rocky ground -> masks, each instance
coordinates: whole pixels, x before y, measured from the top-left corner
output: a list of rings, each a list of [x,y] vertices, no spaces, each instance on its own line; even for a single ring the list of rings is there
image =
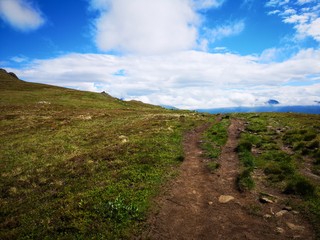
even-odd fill
[[[185,159],[179,171],[179,175],[167,188],[166,192],[156,199],[156,209],[150,218],[148,229],[142,239],[267,239],[316,239],[312,228],[299,212],[286,205],[286,197],[259,182],[259,171],[255,172],[257,185],[254,191],[242,193],[238,191],[235,184],[239,169],[239,162],[236,150],[239,135],[244,127],[241,121],[233,119],[228,130],[228,140],[219,159],[220,167],[213,175],[205,166],[208,160],[204,158],[200,147],[201,135],[209,125],[205,125],[187,134],[184,141]]]

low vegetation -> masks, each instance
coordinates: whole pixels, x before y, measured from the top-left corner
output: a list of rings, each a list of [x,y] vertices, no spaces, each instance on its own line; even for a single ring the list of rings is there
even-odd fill
[[[10,76],[2,71],[0,75],[0,105],[1,109],[0,122],[1,145],[0,150],[0,202],[0,239],[115,239],[126,238],[139,231],[150,206],[150,199],[156,194],[163,183],[175,174],[175,167],[183,161],[182,136],[185,131],[208,120],[206,116],[184,111],[172,111],[138,102],[128,102],[113,98],[107,94],[85,92],[39,84],[27,83]]]
[[[246,122],[246,130],[241,135],[238,148],[237,148],[242,167],[242,171],[238,178],[237,182],[240,190],[244,191],[253,189],[255,185],[254,172],[260,170],[265,174],[264,184],[279,189],[282,193],[299,196],[304,200],[300,207],[312,220],[319,237],[320,231],[320,192],[319,157],[320,125],[320,117],[317,115],[262,113],[260,114],[237,114],[233,115],[240,118]]]
[[[169,110],[135,101],[122,101],[104,93],[85,92],[45,85],[24,82],[4,71],[0,71],[0,133],[1,137],[0,152],[0,239],[124,239],[140,233],[151,205],[151,199],[158,193],[161,186],[176,174],[176,168],[184,159],[182,141],[183,133],[197,126],[215,120],[212,116],[186,111]],[[241,164],[240,174],[237,179],[237,185],[240,191],[251,191],[260,180],[266,185],[277,189],[282,193],[302,198],[296,204],[309,216],[320,236],[320,115],[260,113],[262,114],[235,114],[222,116],[204,134],[202,144],[205,157],[209,158],[208,168],[213,172],[219,167],[218,159],[228,137],[229,116],[238,118],[245,122],[245,131],[241,134],[237,151]],[[257,170],[264,175],[263,179],[254,177]],[[259,210],[252,206],[253,213]]]
[[[204,134],[203,138],[202,147],[203,148],[205,157],[210,159],[210,160],[207,165],[210,171],[214,172],[220,165],[217,160],[221,153],[221,151],[222,147],[226,144],[228,137],[228,133],[227,131],[230,124],[230,120],[228,115],[226,115],[221,118],[218,122],[213,124],[213,126],[208,129]]]

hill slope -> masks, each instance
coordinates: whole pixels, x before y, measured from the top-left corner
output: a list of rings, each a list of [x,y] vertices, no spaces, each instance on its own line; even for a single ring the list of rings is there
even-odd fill
[[[79,238],[83,239],[94,238],[113,239],[127,236],[140,228],[140,223],[145,217],[150,204],[150,198],[157,192],[160,185],[174,173],[174,168],[183,158],[181,139],[184,131],[207,120],[204,116],[186,112],[165,110],[159,107],[136,102],[125,102],[104,94],[79,91],[41,84],[30,83],[22,81],[4,71],[0,71],[0,133],[1,137],[0,152],[0,202],[0,239],[38,239]]]

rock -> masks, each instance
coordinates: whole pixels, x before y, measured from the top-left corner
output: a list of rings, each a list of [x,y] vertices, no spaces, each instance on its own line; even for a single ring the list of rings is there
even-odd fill
[[[263,217],[267,219],[272,218],[272,215],[268,214],[265,214]]]
[[[259,200],[261,203],[273,203],[274,201],[266,197],[260,197]]]
[[[289,211],[286,210],[282,210],[276,213],[275,214],[276,217],[281,217]]]
[[[234,200],[234,197],[229,195],[221,195],[219,198],[219,202],[222,203],[226,203],[232,200]]]
[[[92,118],[92,116],[88,115],[79,115],[77,118],[81,120],[91,120]]]
[[[300,213],[297,211],[292,211],[292,213],[296,215]]]
[[[207,203],[210,205],[212,205],[214,203],[211,201]]]
[[[283,234],[285,231],[283,228],[277,227],[276,230],[277,233]]]
[[[125,143],[129,142],[129,140],[127,136],[121,135],[118,137],[121,141],[121,143]]]
[[[292,211],[292,207],[288,206],[285,206],[283,209],[283,210]]]
[[[305,227],[304,226],[296,225],[288,222],[286,223],[289,228],[294,231],[304,231]]]

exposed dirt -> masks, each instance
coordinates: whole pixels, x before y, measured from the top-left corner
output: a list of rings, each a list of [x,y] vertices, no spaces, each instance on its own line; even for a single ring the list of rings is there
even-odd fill
[[[179,171],[179,175],[170,185],[165,193],[156,200],[157,208],[154,214],[150,217],[148,230],[142,238],[146,239],[268,239],[315,239],[313,230],[301,214],[291,209],[282,211],[282,216],[276,216],[285,206],[280,196],[271,197],[275,203],[259,203],[259,191],[248,193],[240,193],[236,188],[235,183],[239,168],[239,161],[236,153],[237,139],[243,127],[243,123],[238,120],[232,120],[228,133],[228,142],[224,147],[219,161],[221,166],[213,175],[206,167],[207,159],[202,158],[202,151],[200,147],[201,135],[209,125],[202,126],[186,134],[184,142],[185,155],[186,157]],[[226,203],[219,202],[219,198],[222,194],[234,197],[234,199]],[[269,191],[265,187],[262,191]]]

